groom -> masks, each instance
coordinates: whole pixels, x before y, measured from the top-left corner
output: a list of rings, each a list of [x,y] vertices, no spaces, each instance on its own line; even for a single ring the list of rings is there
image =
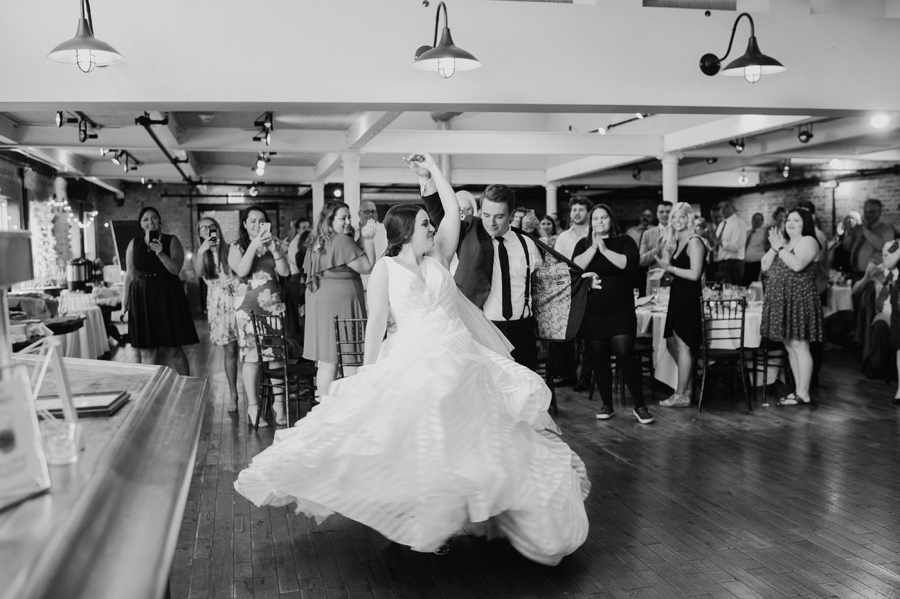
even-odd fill
[[[528,271],[533,272],[543,265],[542,257],[533,241],[510,227],[511,216],[515,209],[515,196],[513,191],[505,185],[493,184],[486,189],[483,196],[480,216],[466,215],[462,221],[457,252],[459,263],[454,277],[458,287],[501,331],[514,347],[512,357],[516,362],[533,370],[537,369],[537,349],[533,318],[529,303],[525,299]],[[422,198],[433,223],[437,228],[445,215],[434,183],[426,170],[412,163],[411,167],[419,177]]]

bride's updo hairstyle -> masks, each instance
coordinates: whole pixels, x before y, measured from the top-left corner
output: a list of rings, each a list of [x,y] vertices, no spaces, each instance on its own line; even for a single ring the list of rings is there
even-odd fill
[[[387,241],[387,245],[384,255],[392,257],[399,254],[403,245],[409,242],[415,230],[416,221],[416,217],[422,208],[418,205],[402,204],[391,207],[385,216],[384,223]]]

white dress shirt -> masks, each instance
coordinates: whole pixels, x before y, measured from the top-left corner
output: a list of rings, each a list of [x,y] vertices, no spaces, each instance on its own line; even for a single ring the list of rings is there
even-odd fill
[[[509,320],[517,320],[522,318],[525,311],[525,286],[527,270],[524,250],[518,236],[510,229],[503,237],[509,260],[511,302],[512,306],[512,316]],[[488,319],[496,321],[503,321],[502,308],[502,278],[498,248],[499,242],[494,238],[492,242],[494,249],[493,268],[490,292],[483,306],[483,312]],[[536,245],[527,235],[522,235],[529,250],[531,273],[544,264]]]
[[[717,228],[716,235],[720,242],[717,254],[717,261],[730,260],[745,260],[745,247],[747,236],[747,226],[741,218],[735,213],[730,216],[719,224]]]
[[[572,259],[575,247],[580,239],[588,236],[590,231],[590,225],[585,227],[584,232],[580,235],[571,227],[558,235],[554,248],[558,252],[568,258]]]
[[[379,222],[375,226],[374,244],[375,256],[375,262],[381,259],[387,247],[386,229],[383,224]],[[361,277],[364,289],[366,289],[369,278],[369,274],[363,274]],[[358,230],[355,235],[355,239],[358,243],[360,233]]]

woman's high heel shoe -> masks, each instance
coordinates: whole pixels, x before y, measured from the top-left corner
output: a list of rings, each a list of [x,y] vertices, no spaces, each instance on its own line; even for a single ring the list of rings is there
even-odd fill
[[[259,428],[264,428],[268,427],[268,423],[263,419],[259,418],[259,423],[257,427],[256,423],[258,412],[258,404],[248,405],[247,415],[248,417],[248,424],[251,426]]]
[[[285,400],[275,401],[273,404],[275,412],[275,424],[278,426],[287,426],[288,422],[287,415],[285,409]]]

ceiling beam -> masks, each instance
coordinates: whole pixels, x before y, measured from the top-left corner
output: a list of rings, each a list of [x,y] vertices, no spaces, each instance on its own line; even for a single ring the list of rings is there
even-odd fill
[[[346,147],[342,149],[358,150],[362,148],[402,114],[402,112],[375,112],[369,111],[360,116],[348,129],[346,135]],[[342,165],[342,151],[328,151],[318,162],[315,168],[317,181],[323,181]]]
[[[806,116],[747,115],[739,115],[720,119],[666,134],[663,143],[665,152],[676,152],[724,142],[732,139],[748,137],[808,122],[811,118]]]
[[[546,171],[546,181],[551,182],[555,182],[585,175],[626,165],[641,159],[643,157],[625,156],[589,156],[566,163],[548,168]]]
[[[168,124],[164,126],[156,126],[153,130],[164,147],[178,160],[187,160],[179,166],[188,178],[195,180],[199,178],[197,164],[188,153],[180,148],[180,140],[185,134],[186,129],[177,121],[175,115],[169,115]],[[166,114],[156,111],[149,111],[150,119],[157,120],[163,120]]]

